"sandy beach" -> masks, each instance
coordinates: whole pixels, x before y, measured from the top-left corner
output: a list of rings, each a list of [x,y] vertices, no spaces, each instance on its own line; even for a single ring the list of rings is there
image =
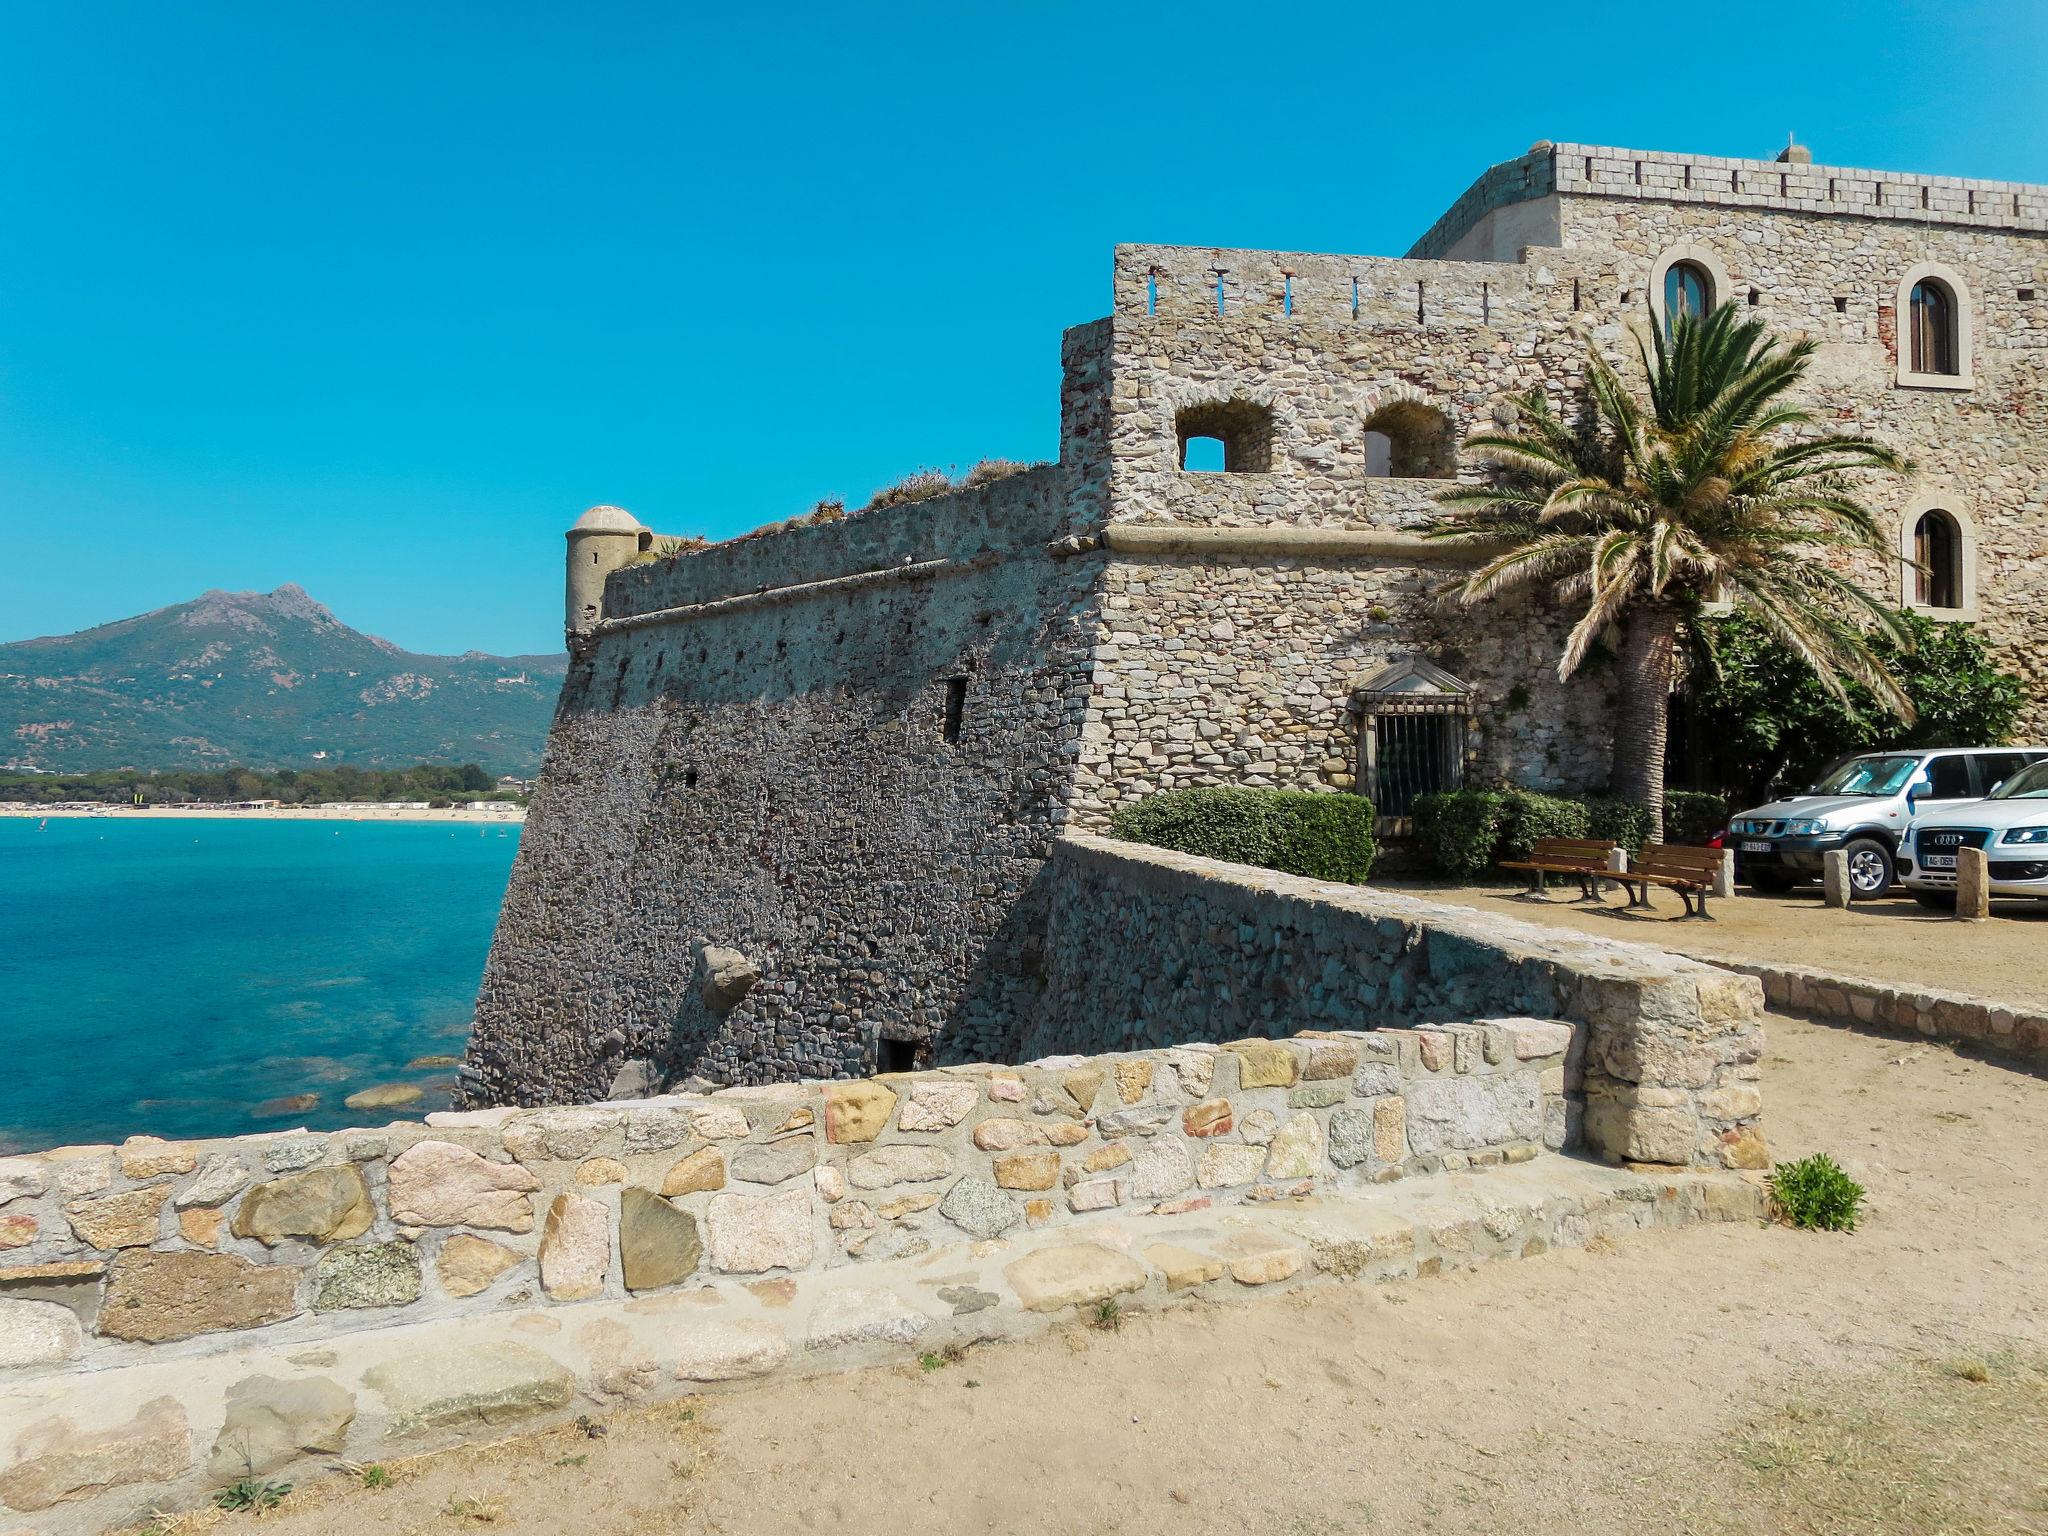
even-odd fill
[[[234,819],[245,820],[392,822],[434,822],[518,825],[526,819],[526,808],[508,802],[487,811],[465,807],[433,808],[398,806],[368,808],[359,804],[266,808],[133,806],[53,807],[14,802],[0,803],[0,817],[126,820],[145,819],[186,820]]]

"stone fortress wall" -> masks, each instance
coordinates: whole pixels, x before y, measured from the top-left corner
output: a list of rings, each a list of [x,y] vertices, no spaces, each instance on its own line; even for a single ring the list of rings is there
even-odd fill
[[[1560,684],[1553,667],[1567,618],[1529,606],[1447,609],[1434,591],[1472,556],[1416,536],[1460,466],[1455,446],[1529,387],[1575,406],[1586,336],[1625,368],[1666,264],[1682,258],[1710,272],[1715,297],[1821,342],[1812,396],[1827,423],[1896,443],[1919,464],[1914,482],[1875,493],[1906,549],[1921,510],[1950,510],[1967,543],[1963,604],[2029,685],[2028,732],[2048,738],[2048,438],[2039,425],[2048,330],[2048,192],[1994,184],[1555,144],[1489,171],[1406,259],[1137,246],[1116,249],[1110,315],[1065,337],[1060,462],[985,488],[822,527],[782,529],[610,576],[600,624],[580,639],[483,991],[469,1065],[471,1101],[586,1098],[606,1094],[626,1061],[735,1081],[865,1072],[884,1062],[1005,1058],[1047,1030],[1055,837],[1101,829],[1120,803],[1192,783],[1368,790],[1373,681],[1419,659],[1460,682],[1464,780],[1596,792],[1606,776],[1611,691],[1598,666]],[[1960,294],[1968,366],[1946,381],[1901,373],[1899,303],[1912,274],[1929,265]],[[1182,468],[1183,436],[1221,436],[1236,460],[1224,474]],[[728,958],[760,978],[734,1002],[711,973]],[[1876,587],[1909,595],[1904,565],[1862,573]],[[944,740],[952,698],[963,701],[958,742]]]

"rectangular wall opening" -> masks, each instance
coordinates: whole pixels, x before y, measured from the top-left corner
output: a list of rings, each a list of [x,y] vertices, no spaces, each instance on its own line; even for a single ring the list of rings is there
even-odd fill
[[[964,676],[947,679],[943,728],[945,742],[955,744],[960,741],[963,726],[968,680]]]

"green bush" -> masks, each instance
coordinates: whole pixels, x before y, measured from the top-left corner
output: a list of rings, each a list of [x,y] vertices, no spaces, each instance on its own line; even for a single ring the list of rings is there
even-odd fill
[[[1274,791],[1279,800],[1280,822],[1272,867],[1315,879],[1363,884],[1375,858],[1374,815],[1370,802],[1357,795]]]
[[[1865,1192],[1828,1154],[1815,1154],[1797,1162],[1776,1164],[1770,1176],[1770,1195],[1779,1214],[1794,1227],[1831,1231],[1852,1231],[1856,1224],[1858,1209]]]
[[[1111,820],[1112,836],[1197,855],[1268,868],[1318,879],[1362,884],[1368,876],[1377,850],[1373,835],[1374,811],[1369,801],[1359,795],[1222,787],[1162,791],[1118,811]]]
[[[1708,793],[1668,790],[1665,797],[1665,842],[1693,846],[1705,846],[1714,835],[1725,830],[1731,810],[1725,796]]]
[[[1505,816],[1494,852],[1494,861],[1528,859],[1540,838],[1588,838],[1588,809],[1584,801],[1518,789],[1501,791]]]
[[[1484,873],[1494,862],[1506,814],[1505,797],[1499,793],[1475,789],[1420,795],[1413,805],[1414,835],[1429,867],[1446,875],[1468,877]]]
[[[1632,857],[1639,853],[1650,837],[1650,814],[1647,806],[1612,798],[1596,798],[1587,802],[1587,837],[1609,840],[1621,845]],[[1669,835],[1668,810],[1666,841],[1674,841]]]

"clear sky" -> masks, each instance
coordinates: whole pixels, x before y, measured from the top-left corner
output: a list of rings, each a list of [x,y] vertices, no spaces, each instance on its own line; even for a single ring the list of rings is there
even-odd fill
[[[851,502],[917,466],[1055,454],[1059,330],[1107,312],[1110,245],[1120,240],[1398,254],[1485,168],[1547,137],[1711,154],[1770,156],[1793,130],[1829,163],[2048,183],[2048,2],[1691,6],[1081,3],[1065,5],[306,4],[0,2],[0,640],[71,630],[222,588],[302,584],[349,622],[419,650],[541,650],[559,646],[561,531],[586,504],[616,501],[662,531],[729,535],[840,494]]]

